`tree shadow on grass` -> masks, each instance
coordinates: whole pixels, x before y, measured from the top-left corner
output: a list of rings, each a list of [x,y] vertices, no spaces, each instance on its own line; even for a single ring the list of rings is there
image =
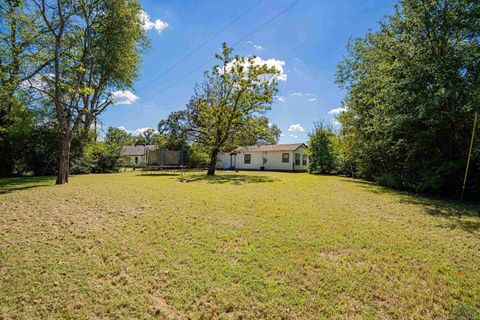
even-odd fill
[[[175,172],[152,172],[148,173],[142,173],[135,176],[137,177],[176,177],[181,175],[181,173]]]
[[[18,177],[4,178],[0,178],[0,195],[13,192],[13,191],[17,191],[34,188],[45,186],[53,185],[56,177],[46,176],[30,176],[28,177]]]
[[[400,191],[376,185],[375,183],[359,180],[345,178],[341,181],[354,184],[369,192],[379,194],[389,194],[398,198],[400,203],[412,204],[421,206],[424,213],[433,217],[436,217],[444,219],[438,226],[451,229],[460,229],[472,233],[480,232],[480,204],[469,202],[461,202],[451,199],[414,194],[404,191]]]
[[[240,185],[254,183],[259,183],[274,182],[275,180],[267,176],[255,175],[231,174],[222,174],[213,176],[209,176],[205,174],[197,175],[196,176],[186,177],[178,179],[178,181],[187,183],[192,182],[198,182],[200,181],[215,184],[227,184]]]
[[[410,196],[403,196],[400,201],[406,203],[419,205],[423,207],[423,212],[433,217],[443,218],[443,220],[438,226],[450,229],[460,229],[472,233],[480,232],[480,205],[472,203],[464,203],[449,199],[445,199],[433,198],[422,196],[408,195]]]

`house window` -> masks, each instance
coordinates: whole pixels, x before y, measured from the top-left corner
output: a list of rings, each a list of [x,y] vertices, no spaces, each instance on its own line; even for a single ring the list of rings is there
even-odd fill
[[[289,153],[282,153],[282,162],[285,163],[289,163]]]
[[[295,154],[295,165],[299,166],[300,164],[300,154]]]
[[[302,158],[302,165],[305,166],[307,165],[307,155],[303,155]]]
[[[244,164],[251,164],[251,154],[244,154]]]

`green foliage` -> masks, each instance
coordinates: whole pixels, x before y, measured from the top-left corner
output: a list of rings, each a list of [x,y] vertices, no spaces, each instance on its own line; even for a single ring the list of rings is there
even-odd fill
[[[461,186],[475,109],[480,102],[480,69],[477,64],[480,59],[480,5],[478,1],[460,0],[408,1],[400,1],[394,15],[385,20],[378,31],[369,33],[363,38],[357,39],[350,44],[348,55],[338,67],[337,82],[348,91],[344,106],[349,110],[339,118],[343,126],[341,135],[343,145],[351,150],[344,154],[358,175],[365,178],[375,180],[418,192],[439,193],[458,196]],[[480,145],[477,138],[475,147],[468,194],[479,195],[480,183]]]
[[[269,119],[264,116],[259,116],[247,120],[244,126],[242,126],[236,134],[232,135],[230,139],[227,142],[224,148],[226,150],[231,150],[239,146],[263,145],[268,144],[277,144],[279,140],[281,132],[280,128],[275,124],[269,123]]]
[[[21,84],[35,76],[44,67],[48,60],[44,52],[44,31],[36,29],[35,26],[38,22],[38,14],[20,0],[0,1],[0,117],[0,176],[8,176],[14,173],[16,161],[12,152],[17,146],[13,146],[13,142],[10,132],[16,128],[15,119],[19,106],[23,105],[22,95],[25,91]]]
[[[107,144],[112,145],[123,146],[132,145],[134,140],[132,136],[127,132],[124,130],[114,127],[109,127],[106,134],[105,141]]]
[[[336,150],[337,146],[337,139],[333,127],[325,122],[322,121],[314,123],[314,127],[313,131],[309,133],[308,149],[309,163],[309,172],[330,173],[335,170],[337,158]]]
[[[75,174],[102,173],[113,173],[118,172],[123,165],[125,160],[122,155],[120,146],[116,145],[112,145],[102,142],[95,142],[88,144],[85,150],[85,156],[73,159],[70,170],[70,173]]]
[[[121,148],[117,146],[110,146],[104,143],[98,142],[90,146],[87,150],[87,157],[89,158],[92,165],[92,173],[112,173],[119,172],[124,160],[121,152]]]
[[[150,128],[144,131],[138,135],[137,136],[133,136],[133,143],[136,145],[156,145],[161,142],[159,134],[155,130]]]
[[[220,61],[211,72],[206,72],[204,81],[195,87],[195,93],[190,100],[185,110],[172,113],[167,119],[159,122],[159,132],[167,132],[173,135],[185,137],[188,141],[194,141],[203,147],[210,154],[209,175],[214,174],[218,155],[222,150],[230,148],[246,140],[251,140],[251,134],[265,136],[265,130],[268,126],[268,121],[262,119],[263,113],[270,109],[273,96],[278,92],[278,78],[280,71],[274,67],[269,67],[265,64],[261,65],[256,62],[256,57],[232,56],[233,49],[224,44],[222,54],[215,57]]]
[[[39,111],[33,111],[21,106],[12,113],[13,126],[9,131],[8,137],[12,147],[11,152],[14,162],[14,172],[18,174],[51,175],[56,174],[58,167],[58,138],[56,129],[54,124],[46,122]]]
[[[188,149],[184,150],[186,158],[186,163],[189,168],[205,168],[208,166],[210,157],[209,158],[209,153],[201,146],[197,144],[192,144]]]

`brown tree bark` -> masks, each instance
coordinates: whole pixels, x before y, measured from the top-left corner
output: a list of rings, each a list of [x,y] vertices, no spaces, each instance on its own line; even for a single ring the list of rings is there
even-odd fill
[[[59,166],[57,175],[56,184],[68,184],[69,164],[70,151],[71,143],[71,137],[67,134],[60,134],[59,141],[59,147],[60,151],[59,156]]]
[[[216,167],[217,159],[219,151],[219,150],[215,148],[215,149],[212,150],[210,157],[210,162],[208,168],[207,174],[208,176],[212,176],[215,175],[215,171]]]
[[[9,142],[8,131],[11,124],[8,118],[8,115],[5,110],[2,109],[2,106],[0,106],[0,128],[6,129],[0,132],[0,177],[7,177],[12,175],[14,167],[13,162],[11,155],[11,146]]]
[[[4,141],[0,141],[0,177],[8,177],[12,175],[14,170],[14,165],[13,160],[11,156],[11,150],[9,142],[5,139],[9,139],[6,136]],[[5,138],[1,137],[0,138],[2,140]]]

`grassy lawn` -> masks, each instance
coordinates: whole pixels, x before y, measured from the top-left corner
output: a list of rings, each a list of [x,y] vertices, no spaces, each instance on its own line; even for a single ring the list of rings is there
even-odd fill
[[[0,180],[0,319],[76,318],[81,319],[117,318],[208,319],[214,309],[216,319],[300,319],[345,318],[361,319],[397,318],[447,318],[459,305],[473,311],[480,309],[480,207],[462,206],[456,203],[422,198],[391,191],[359,181],[339,177],[284,173],[222,173],[212,180],[199,173],[188,173],[184,178],[172,173],[144,176],[134,172],[120,174],[73,176],[68,186],[55,186],[53,178],[21,178]]]

